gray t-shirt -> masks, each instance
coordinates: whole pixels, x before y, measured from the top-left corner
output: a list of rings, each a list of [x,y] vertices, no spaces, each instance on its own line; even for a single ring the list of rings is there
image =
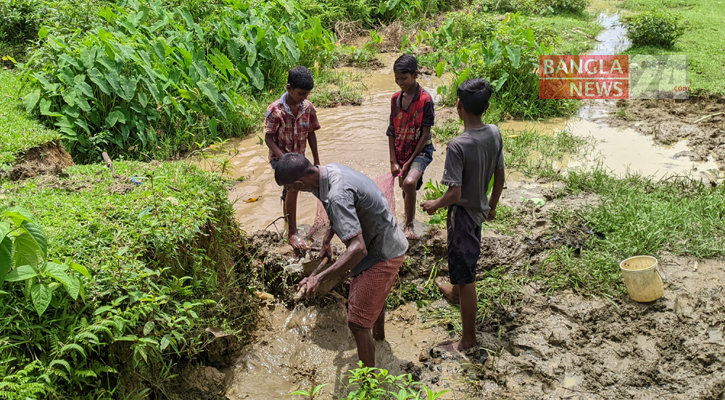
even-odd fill
[[[489,208],[487,195],[488,185],[496,169],[504,169],[504,159],[502,149],[503,145],[500,130],[494,125],[488,124],[481,128],[468,130],[448,143],[445,167],[441,183],[448,186],[461,186],[462,195],[460,201],[454,204],[464,207],[475,222],[481,224],[487,219]]]
[[[326,166],[320,166],[320,187],[312,192],[323,204],[334,231],[343,242],[362,232],[363,237],[368,254],[358,265],[353,268],[353,277],[376,264],[405,254],[408,247],[408,242],[398,225],[386,199],[379,187],[367,176],[349,167],[338,164],[331,164]]]

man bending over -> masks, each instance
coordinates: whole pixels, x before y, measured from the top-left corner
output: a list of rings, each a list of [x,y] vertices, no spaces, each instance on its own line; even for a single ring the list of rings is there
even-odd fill
[[[383,193],[371,179],[359,172],[344,165],[332,164],[325,166],[314,166],[301,154],[289,153],[280,158],[275,171],[275,181],[289,190],[312,192],[323,204],[330,221],[330,229],[324,237],[320,257],[332,258],[331,239],[336,234],[346,246],[346,251],[325,271],[316,271],[300,282],[300,288],[304,288],[305,295],[314,294],[320,287],[321,283],[330,280],[339,280],[347,276],[352,276],[348,305],[349,327],[355,339],[360,360],[368,367],[375,367],[375,348],[373,339],[384,340],[385,299],[392,288],[408,247],[408,242],[398,225]]]

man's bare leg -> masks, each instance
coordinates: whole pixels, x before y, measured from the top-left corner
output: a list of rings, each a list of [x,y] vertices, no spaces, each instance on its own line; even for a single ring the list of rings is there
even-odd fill
[[[383,308],[373,328],[372,333],[374,340],[379,341],[385,340],[385,332],[384,328],[385,318],[385,309]]]
[[[311,247],[298,235],[296,220],[296,211],[298,192],[295,190],[289,190],[286,195],[284,203],[285,208],[284,212],[288,216],[287,220],[288,224],[288,242],[293,248],[301,250],[307,250]]]
[[[359,358],[366,367],[375,367],[375,347],[372,335],[371,334],[370,329],[362,329],[357,327],[349,326],[350,329],[355,339]]]
[[[477,341],[475,331],[475,324],[477,308],[477,297],[475,283],[460,285],[454,285],[457,289],[459,294],[463,333],[462,340],[448,345],[442,346],[445,350],[459,352],[476,345]]]
[[[404,202],[405,216],[405,223],[403,231],[406,237],[407,238],[412,240],[420,238],[414,231],[413,221],[415,216],[416,198],[416,187],[421,175],[420,171],[416,170],[410,170],[404,180],[402,185]]]

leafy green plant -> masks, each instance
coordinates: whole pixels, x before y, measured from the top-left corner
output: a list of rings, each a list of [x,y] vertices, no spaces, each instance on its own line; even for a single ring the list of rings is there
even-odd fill
[[[685,34],[686,30],[678,15],[665,10],[659,10],[655,11],[647,11],[636,15],[625,17],[622,22],[627,30],[627,35],[634,46],[656,46],[666,48],[672,48],[678,39]]]
[[[24,282],[23,292],[26,298],[30,298],[38,315],[42,315],[51,303],[57,289],[63,287],[68,295],[75,301],[84,290],[81,281],[71,270],[78,272],[90,279],[90,275],[85,267],[79,264],[71,262],[67,264],[48,260],[47,245],[47,238],[42,228],[34,223],[34,219],[28,211],[18,207],[5,207],[0,209],[0,268],[0,288],[4,282]],[[9,294],[1,291],[0,294]]]
[[[255,100],[248,100],[252,94],[279,83],[287,68],[297,63],[304,54],[313,55],[307,59],[312,62],[323,56],[324,50],[333,46],[331,35],[322,29],[318,19],[307,20],[298,13],[293,2],[270,2],[253,9],[251,1],[230,3],[214,21],[211,32],[206,33],[185,8],[170,10],[154,0],[128,0],[100,9],[103,25],[92,30],[79,42],[44,29],[38,34],[47,44],[32,56],[24,66],[23,78],[34,90],[23,99],[28,112],[39,112],[41,117],[54,124],[63,132],[71,150],[80,161],[98,160],[102,151],[115,154],[172,156],[190,147],[193,142],[222,135],[243,134],[231,126],[218,122],[236,118],[240,122],[256,118],[249,111],[259,111]],[[217,127],[227,128],[221,133]]]
[[[31,39],[36,35],[44,16],[45,10],[44,3],[40,0],[7,0],[0,3],[0,41],[7,42],[13,44],[22,43]]]
[[[289,394],[289,395],[294,396],[303,396],[311,400],[315,400],[314,399],[327,384],[322,384],[312,388],[309,389],[311,390],[298,390]]]
[[[383,369],[364,367],[360,361],[357,368],[350,371],[349,386],[347,387],[352,389],[344,399],[349,400],[421,400],[425,398],[422,396],[423,392],[428,400],[435,400],[449,391],[433,391],[421,383],[413,381],[410,374],[397,376],[391,375],[387,370]]]

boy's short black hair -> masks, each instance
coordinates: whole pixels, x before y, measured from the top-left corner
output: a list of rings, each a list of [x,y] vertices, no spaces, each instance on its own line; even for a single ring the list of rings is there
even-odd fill
[[[457,90],[458,97],[465,111],[475,115],[480,115],[484,113],[488,106],[490,98],[493,92],[493,89],[489,82],[483,79],[478,78],[466,80],[462,83]]]
[[[298,153],[286,153],[278,161],[274,170],[275,172],[274,176],[276,183],[280,186],[287,184],[292,184],[301,178],[313,172],[313,166],[308,159]]]
[[[310,71],[306,67],[302,66],[297,66],[288,72],[288,83],[292,89],[312,90],[314,86],[314,82],[313,77]]]
[[[415,56],[408,54],[404,54],[399,57],[395,62],[393,68],[394,72],[403,73],[408,73],[412,74],[417,72],[418,68],[417,60]]]

